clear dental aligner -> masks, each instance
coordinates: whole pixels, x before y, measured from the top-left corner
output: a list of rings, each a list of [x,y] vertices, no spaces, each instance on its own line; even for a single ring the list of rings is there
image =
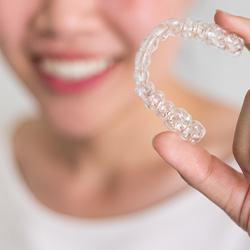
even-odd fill
[[[164,93],[156,89],[153,82],[149,78],[149,66],[151,62],[152,53],[157,50],[160,41],[165,40],[171,36],[178,36],[186,38],[194,38],[204,42],[207,44],[229,52],[235,55],[240,55],[244,47],[244,40],[235,34],[231,34],[217,25],[215,24],[208,24],[200,21],[182,20],[168,19],[156,27],[143,41],[136,55],[135,64],[135,69],[136,93],[144,102],[148,108],[155,112],[155,114],[161,118],[168,129],[177,133],[182,139],[192,143],[197,143],[206,135],[206,129],[199,121],[193,120],[191,115],[185,109],[176,107],[173,102],[166,100]]]

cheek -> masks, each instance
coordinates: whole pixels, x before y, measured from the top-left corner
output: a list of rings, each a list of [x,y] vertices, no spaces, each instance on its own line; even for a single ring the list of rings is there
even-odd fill
[[[0,37],[3,47],[3,49],[7,49],[11,50],[17,47],[22,40],[29,25],[29,21],[37,7],[41,2],[41,0],[10,0],[12,1],[6,0],[0,0]]]
[[[168,18],[179,18],[183,17],[189,5],[189,0],[147,0],[149,1],[141,0],[106,0],[103,6],[105,12],[122,31],[125,35],[130,43],[136,48],[142,40],[151,30],[151,29],[162,21]]]
[[[134,64],[134,56],[141,42],[149,33],[152,29],[162,21],[169,18],[181,18],[184,16],[188,6],[188,0],[132,0],[124,1],[126,0],[107,0],[104,7],[107,15],[118,27],[130,46],[131,50],[131,59]],[[152,79],[159,81],[165,77],[167,73],[171,70],[171,66],[176,57],[180,45],[177,43],[176,39],[170,38],[167,42],[163,43],[158,52],[154,54],[152,63],[150,67],[150,72]]]
[[[32,83],[36,80],[32,78],[33,74],[29,63],[25,55],[25,46],[24,41],[30,29],[30,24],[33,18],[37,11],[41,6],[44,2],[44,0],[10,0],[0,0],[0,41],[1,49],[4,54],[12,67],[19,77],[23,80],[22,83],[32,90]]]

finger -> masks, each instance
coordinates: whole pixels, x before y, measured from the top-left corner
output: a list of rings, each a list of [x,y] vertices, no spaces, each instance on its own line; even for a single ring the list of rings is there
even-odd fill
[[[249,90],[245,98],[243,105],[237,124],[234,138],[233,149],[234,154],[235,158],[239,164],[247,178],[250,180],[250,90]]]
[[[165,132],[158,135],[154,138],[153,144],[156,150],[160,155],[168,164],[172,165],[189,184],[201,192],[225,211],[238,223],[240,220],[239,215],[248,212],[242,212],[242,207],[248,192],[249,184],[242,174],[237,172],[226,164],[197,145],[193,145],[180,139],[177,135],[171,132]],[[248,225],[242,225],[242,227],[246,227]]]
[[[242,37],[244,40],[247,48],[250,49],[250,19],[248,18],[237,16],[218,10],[217,11],[215,15],[215,22],[220,26],[233,33],[235,33]]]

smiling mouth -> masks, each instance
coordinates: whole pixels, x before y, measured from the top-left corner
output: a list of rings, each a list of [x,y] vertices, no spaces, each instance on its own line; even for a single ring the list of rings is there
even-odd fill
[[[48,88],[53,91],[59,93],[78,93],[87,90],[104,82],[104,78],[112,71],[117,63],[115,60],[110,60],[103,58],[89,58],[71,55],[59,55],[55,56],[51,56],[40,58],[34,60],[35,64],[36,71],[37,71],[42,83]]]

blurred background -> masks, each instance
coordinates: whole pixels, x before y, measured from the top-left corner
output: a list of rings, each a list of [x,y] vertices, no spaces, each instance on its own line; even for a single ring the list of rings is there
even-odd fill
[[[246,51],[239,57],[235,57],[213,48],[210,48],[198,42],[192,41],[184,41],[182,50],[175,68],[175,70],[188,86],[200,92],[227,103],[231,105],[240,106],[243,100],[244,95],[250,87],[250,54]],[[0,116],[0,124],[11,116],[20,117],[25,113],[34,112],[35,106],[32,99],[20,85],[15,83],[19,81],[5,62],[0,53],[0,105],[1,109]],[[216,9],[221,9],[236,14],[250,17],[250,5],[249,0],[200,0],[194,9],[191,10],[189,14],[190,18],[211,22]]]
[[[246,49],[241,56],[236,57],[214,48],[209,47],[199,42],[193,41],[185,41],[183,44],[182,51],[175,69],[188,85],[191,88],[227,103],[238,106],[242,104],[243,99],[246,92],[250,87],[250,54]],[[250,17],[250,4],[249,0],[203,0],[197,1],[197,5],[189,14],[190,18],[212,22],[216,9],[220,9],[236,15],[240,15]]]

